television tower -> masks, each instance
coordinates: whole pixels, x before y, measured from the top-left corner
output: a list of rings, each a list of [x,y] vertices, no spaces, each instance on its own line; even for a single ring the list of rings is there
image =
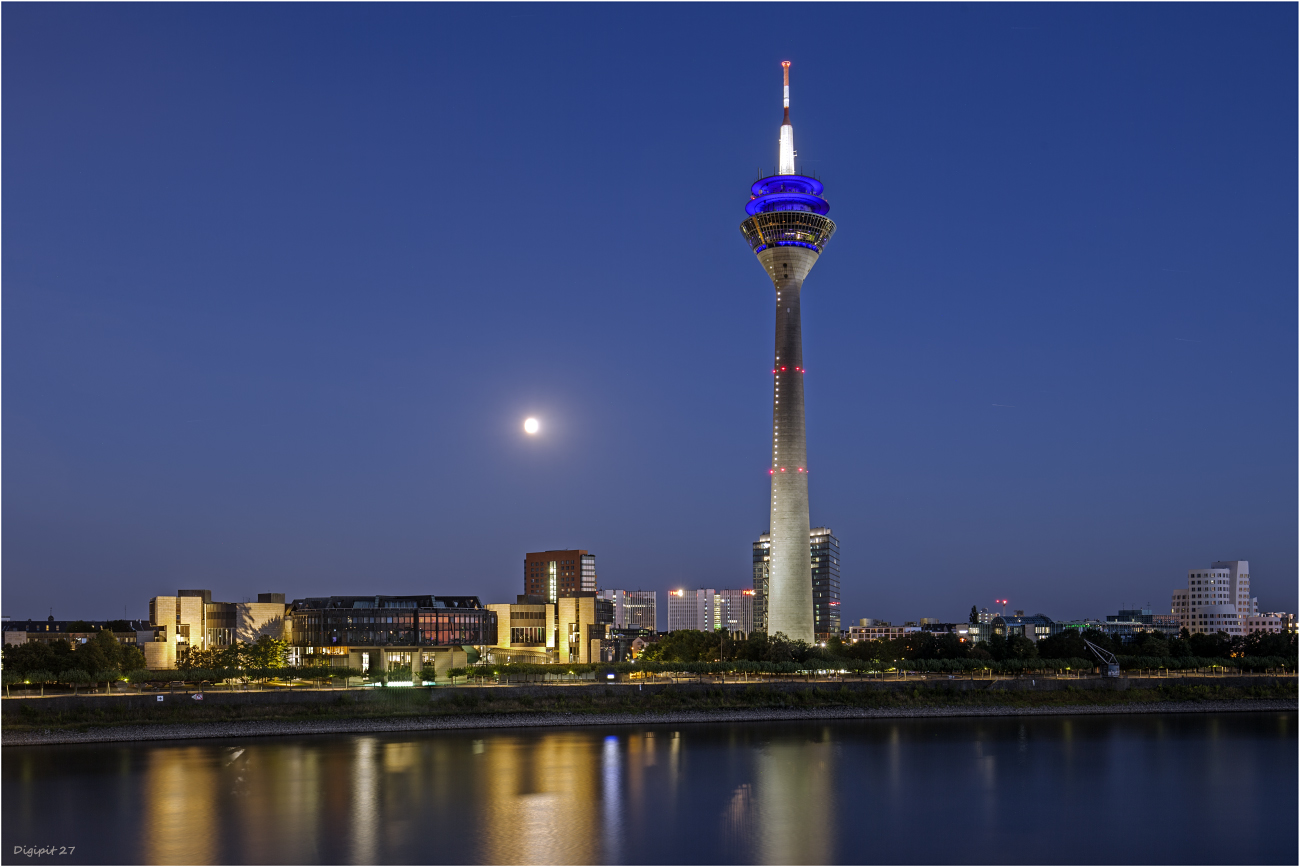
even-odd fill
[[[802,284],[836,227],[825,215],[830,207],[822,195],[824,187],[817,179],[796,173],[793,131],[789,116],[789,60],[782,63],[784,78],[784,119],[780,131],[778,172],[754,182],[741,231],[775,286],[776,308],[772,443],[769,582],[766,603],[769,634],[784,633],[788,638],[815,641],[811,571],[807,449],[805,435],[800,300]]]

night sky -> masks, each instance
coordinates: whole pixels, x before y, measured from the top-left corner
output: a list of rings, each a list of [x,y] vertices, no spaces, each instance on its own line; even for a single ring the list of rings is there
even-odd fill
[[[782,59],[792,60],[792,113],[800,166],[823,177],[838,230],[803,290],[811,522],[832,527],[842,543],[843,618],[957,619],[997,598],[1054,617],[1103,617],[1133,603],[1164,611],[1188,568],[1247,558],[1262,610],[1297,610],[1297,9],[1295,5],[601,5],[4,5],[3,24],[3,613],[12,617],[145,617],[148,597],[203,586],[225,601],[284,594],[477,594],[486,602],[514,601],[526,551],[574,547],[594,551],[602,588],[749,587],[752,543],[766,529],[774,290],[738,230],[751,181],[776,163]],[[521,433],[527,415],[543,422],[538,438]]]

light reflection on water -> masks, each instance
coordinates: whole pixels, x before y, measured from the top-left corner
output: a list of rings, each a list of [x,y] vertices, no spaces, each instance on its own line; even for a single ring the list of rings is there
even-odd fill
[[[472,863],[505,864],[678,863],[1296,863],[1295,713],[1259,714],[995,718],[513,730],[5,749],[2,771],[4,862],[16,863],[15,845],[78,846],[62,863]],[[1171,833],[1208,802],[1230,835]]]

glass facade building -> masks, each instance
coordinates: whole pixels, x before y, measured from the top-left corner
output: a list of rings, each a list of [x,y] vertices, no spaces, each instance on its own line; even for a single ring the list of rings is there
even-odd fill
[[[811,578],[813,594],[814,630],[817,640],[821,641],[840,634],[841,628],[840,601],[840,560],[839,543],[830,528],[821,527],[810,530]],[[755,630],[768,632],[766,599],[770,577],[770,534],[764,533],[752,544],[753,596],[753,622]]]
[[[497,640],[497,613],[483,607],[476,596],[415,596],[335,596],[298,599],[290,605],[291,643],[297,646],[331,648],[387,646],[477,646],[495,644]]]
[[[841,629],[840,602],[840,557],[838,540],[827,526],[810,530],[811,573],[814,611],[814,632],[818,641],[824,641],[833,636],[839,637]]]

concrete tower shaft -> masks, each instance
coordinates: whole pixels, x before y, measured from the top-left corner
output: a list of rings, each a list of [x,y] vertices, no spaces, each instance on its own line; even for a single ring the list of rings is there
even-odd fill
[[[810,528],[807,448],[805,428],[803,367],[800,304],[802,283],[820,255],[815,250],[794,246],[772,246],[758,253],[758,258],[773,281],[776,292],[775,334],[770,518],[771,536],[769,587],[766,602],[770,632],[810,642],[814,640],[814,618],[811,573],[811,557],[808,542]]]

